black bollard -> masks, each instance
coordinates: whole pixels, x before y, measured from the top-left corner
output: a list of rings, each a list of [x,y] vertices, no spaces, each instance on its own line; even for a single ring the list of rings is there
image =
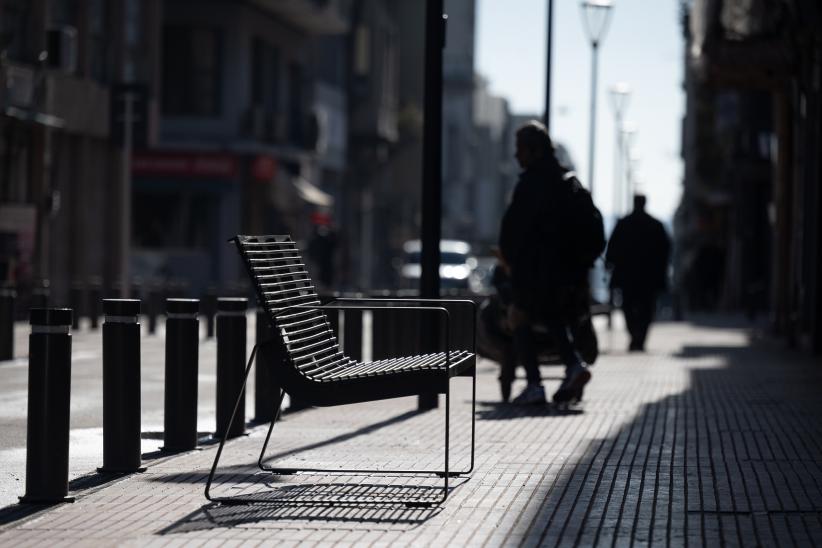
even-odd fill
[[[102,280],[98,277],[93,277],[89,284],[87,309],[90,321],[90,329],[95,330],[98,328],[99,318],[101,310],[102,296]]]
[[[254,415],[253,421],[259,423],[269,422],[274,419],[275,411],[273,405],[279,388],[275,386],[275,379],[272,373],[275,367],[278,346],[273,344],[261,345],[259,344],[272,339],[276,332],[270,326],[267,313],[262,309],[258,309],[256,315],[255,342],[258,346],[255,358],[255,380]]]
[[[210,339],[214,337],[214,328],[217,297],[217,292],[215,287],[209,286],[206,292],[203,305],[203,310],[206,320],[206,338]]]
[[[106,299],[103,303],[105,318],[103,326],[103,465],[99,470],[103,472],[129,472],[142,471],[141,458],[140,415],[141,411],[140,380],[140,301],[132,299]]]
[[[157,318],[161,300],[163,298],[160,292],[159,284],[153,283],[147,291],[146,305],[146,310],[148,325],[148,333],[152,335],[156,333],[157,323]]]
[[[16,290],[9,288],[0,289],[0,361],[5,360],[12,360],[14,357],[14,331]]]
[[[344,310],[342,315],[343,321],[343,348],[346,355],[351,358],[357,360],[362,360],[362,347],[363,335],[362,337],[363,325],[362,310]]]
[[[246,320],[247,298],[219,298],[217,302],[216,330],[217,336],[217,358],[216,437],[222,437],[227,434],[229,438],[243,435],[245,431],[245,394],[241,395],[240,403],[233,421],[229,424],[236,400],[243,383],[243,377],[246,364]]]
[[[165,382],[164,451],[184,451],[197,448],[198,359],[199,331],[199,301],[195,299],[167,299],[167,307],[165,360]]]
[[[80,326],[80,321],[83,314],[83,300],[84,288],[82,284],[78,282],[74,282],[71,287],[69,297],[71,307],[73,311],[73,315],[72,330],[78,330]]]
[[[29,361],[26,471],[26,493],[20,500],[25,503],[56,503],[74,501],[73,497],[68,497],[68,464],[71,368],[71,340],[72,309],[30,309],[31,334],[29,340]]]

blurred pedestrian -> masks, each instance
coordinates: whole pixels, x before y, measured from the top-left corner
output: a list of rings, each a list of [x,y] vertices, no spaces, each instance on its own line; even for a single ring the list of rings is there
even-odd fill
[[[637,194],[634,198],[634,211],[618,221],[611,235],[606,255],[606,264],[612,270],[611,287],[620,291],[622,298],[622,308],[630,338],[629,351],[644,351],[649,328],[655,314],[657,295],[667,288],[667,273],[671,243],[663,224],[645,211],[646,199],[645,195]]]
[[[513,333],[515,353],[526,372],[528,386],[512,402],[520,404],[545,404],[545,392],[541,382],[537,352],[532,323],[546,323],[556,343],[558,353],[566,368],[565,377],[552,399],[560,404],[581,397],[582,389],[592,376],[575,348],[571,332],[572,310],[582,287],[587,288],[587,273],[593,258],[580,259],[579,251],[590,248],[590,242],[579,240],[587,229],[579,227],[580,213],[598,215],[589,195],[573,174],[559,165],[553,144],[545,127],[540,122],[532,121],[519,128],[516,134],[516,158],[522,170],[510,203],[502,219],[499,242],[500,264],[510,274],[512,303],[508,310],[508,320]],[[600,216],[598,216],[601,245],[594,255],[598,255],[604,247]]]

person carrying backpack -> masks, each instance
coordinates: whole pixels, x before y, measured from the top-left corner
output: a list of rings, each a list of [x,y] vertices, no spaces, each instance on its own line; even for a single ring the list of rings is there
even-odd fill
[[[515,156],[522,170],[510,203],[502,219],[499,242],[501,265],[510,274],[513,298],[508,317],[513,333],[516,357],[526,370],[527,386],[512,402],[519,404],[538,404],[546,402],[531,325],[537,322],[548,324],[565,368],[565,377],[552,399],[556,403],[561,404],[580,399],[584,387],[591,379],[590,371],[575,349],[570,327],[575,306],[588,306],[589,292],[587,280],[588,270],[606,247],[601,217],[588,193],[573,174],[559,165],[553,144],[545,127],[537,121],[532,121],[517,129]]]

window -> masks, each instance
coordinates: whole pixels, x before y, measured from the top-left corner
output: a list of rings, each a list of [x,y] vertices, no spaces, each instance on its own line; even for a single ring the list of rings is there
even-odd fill
[[[77,0],[51,0],[49,3],[49,13],[52,24],[57,26],[64,25],[68,25],[75,26],[78,12]]]
[[[289,140],[292,144],[301,145],[304,141],[304,131],[303,122],[305,113],[303,107],[304,102],[303,70],[301,66],[295,62],[289,65],[288,75],[289,77],[288,83],[289,95],[288,124]]]
[[[166,26],[163,35],[163,113],[172,116],[196,116],[215,117],[220,114],[220,59],[220,36],[217,30],[212,29],[177,26]]]
[[[127,0],[125,4],[124,39],[125,57],[123,61],[123,77],[126,82],[142,81],[145,77],[142,70],[146,63],[145,56],[146,48],[144,42],[144,28],[142,0]]]
[[[262,40],[255,37],[252,44],[252,86],[252,105],[261,106],[270,112],[276,112],[279,100],[279,51]]]
[[[26,30],[30,15],[31,7],[27,0],[8,0],[5,2],[0,2],[0,52],[4,52],[10,59],[17,60],[22,60],[25,54],[26,42]]]
[[[91,0],[89,4],[89,12],[90,52],[89,50],[92,77],[101,82],[107,82],[109,79],[109,66],[108,57],[109,53],[108,20],[109,14],[108,3],[103,0]]]

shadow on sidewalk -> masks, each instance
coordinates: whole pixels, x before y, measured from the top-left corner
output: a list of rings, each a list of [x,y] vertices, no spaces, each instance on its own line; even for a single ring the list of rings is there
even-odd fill
[[[602,419],[612,425],[605,437],[580,438],[576,458],[552,463],[560,472],[546,478],[545,495],[520,513],[504,542],[539,545],[608,546],[625,544],[778,546],[787,545],[820,545],[822,539],[822,405],[818,397],[822,373],[810,357],[790,353],[764,340],[744,345],[686,345],[671,357],[689,362],[684,366],[690,378],[686,389],[642,404],[634,417],[625,422],[602,411]],[[618,398],[631,398],[630,393],[663,390],[670,377],[656,363],[658,374],[640,375]]]
[[[398,526],[405,530],[413,529],[440,513],[443,507],[419,508],[406,508],[396,499],[433,499],[439,496],[441,487],[413,485],[391,485],[367,483],[356,484],[344,483],[303,483],[286,486],[279,486],[273,491],[246,493],[242,496],[259,498],[259,503],[220,504],[210,503],[157,533],[162,535],[242,526],[264,521],[278,521],[281,527],[283,521],[313,522],[311,526],[321,528],[324,523],[332,530],[345,523],[369,523]],[[449,493],[460,486],[451,485]],[[270,483],[266,482],[265,487],[270,488]],[[468,480],[459,480],[460,485]],[[322,502],[331,499],[335,502]]]
[[[528,417],[551,417],[578,416],[584,413],[583,409],[571,407],[569,408],[559,408],[552,404],[536,405],[518,405],[507,403],[492,401],[478,401],[477,420],[510,420]]]
[[[131,475],[131,473],[94,472],[76,478],[68,482],[68,491],[71,496],[76,496],[106,486],[111,482],[123,479]],[[0,508],[0,526],[23,520],[41,513],[58,507],[62,503],[54,504],[41,504],[19,503]]]
[[[413,410],[395,416],[343,434],[318,442],[305,445],[267,456],[262,462],[266,463],[313,450],[345,442],[360,436],[367,435],[376,431],[419,415],[429,411],[422,411]],[[150,481],[162,483],[200,483],[205,481],[205,476],[201,473],[189,472],[191,473],[179,473],[151,476]],[[239,471],[247,471],[250,467],[256,465],[232,465],[220,466],[220,472],[215,475],[215,481],[225,476],[234,476]],[[220,443],[217,439],[208,440],[209,444]],[[262,446],[262,440],[259,445]]]

